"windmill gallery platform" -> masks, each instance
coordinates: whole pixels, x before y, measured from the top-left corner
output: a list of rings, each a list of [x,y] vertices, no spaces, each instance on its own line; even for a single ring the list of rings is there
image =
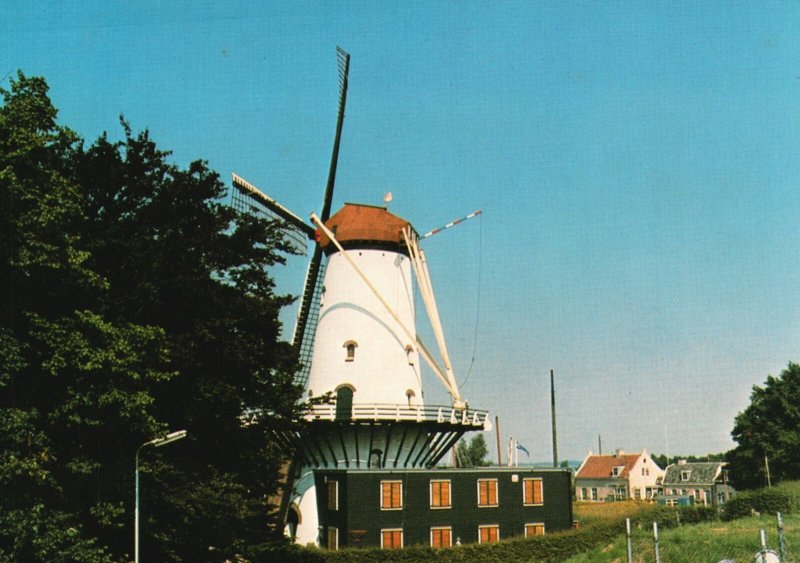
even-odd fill
[[[471,408],[458,390],[421,240],[411,223],[382,207],[349,203],[329,217],[347,90],[350,56],[339,49],[340,88],[339,111],[330,172],[320,217],[311,214],[311,226],[235,174],[234,186],[250,207],[268,214],[314,244],[293,339],[304,367],[297,379],[311,403],[303,427],[275,434],[289,461],[280,509],[286,523],[286,533],[300,544],[312,543],[334,549],[343,546],[379,546],[390,549],[420,543],[445,547],[460,542],[492,542],[511,535],[532,535],[569,528],[572,522],[570,474],[567,470],[508,468],[455,469],[435,467],[466,432],[490,429],[487,411]],[[449,405],[426,405],[422,386],[421,365],[423,361],[452,398]],[[421,341],[416,329],[415,295],[419,294],[437,345],[438,357]]]

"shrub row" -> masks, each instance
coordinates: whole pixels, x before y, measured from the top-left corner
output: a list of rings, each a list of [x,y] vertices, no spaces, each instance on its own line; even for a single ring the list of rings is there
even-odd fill
[[[509,538],[493,544],[465,544],[457,547],[440,549],[420,545],[408,546],[401,550],[384,550],[377,548],[352,548],[335,551],[294,546],[283,546],[270,549],[254,561],[263,562],[280,561],[290,563],[367,563],[377,561],[393,562],[434,561],[466,563],[492,561],[562,561],[601,545],[612,543],[615,538],[625,533],[625,518],[615,518],[607,521],[592,523],[581,528],[532,538]],[[694,523],[713,519],[717,516],[714,509],[703,507],[684,507],[676,508],[652,506],[636,514],[631,523],[640,528],[650,527],[653,521],[658,522],[660,528],[672,527],[682,523]]]
[[[786,487],[776,487],[772,488],[740,492],[723,505],[722,519],[728,521],[738,518],[749,516],[755,512],[773,514],[777,512],[789,513],[798,509],[798,497],[792,494],[791,490]]]

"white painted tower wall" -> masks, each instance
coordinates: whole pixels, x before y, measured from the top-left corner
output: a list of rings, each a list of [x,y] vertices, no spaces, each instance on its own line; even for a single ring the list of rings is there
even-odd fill
[[[355,273],[352,266],[339,251],[329,257],[324,280],[324,290],[315,338],[313,356],[308,382],[308,392],[316,396],[329,392],[334,394],[341,385],[350,385],[353,389],[353,405],[384,404],[421,406],[423,401],[418,352],[416,342],[410,339],[369,288]],[[404,325],[415,336],[415,316],[410,259],[405,255],[387,250],[355,249],[346,251],[387,302]],[[356,346],[351,361],[347,356],[347,346],[350,342]]]

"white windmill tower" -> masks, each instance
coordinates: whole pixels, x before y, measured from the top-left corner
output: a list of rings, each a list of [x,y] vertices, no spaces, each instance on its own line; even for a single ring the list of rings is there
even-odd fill
[[[309,267],[294,336],[304,368],[298,375],[298,383],[305,386],[307,397],[332,396],[333,402],[312,407],[307,428],[275,436],[295,460],[286,478],[300,477],[284,497],[281,508],[299,542],[317,541],[317,502],[312,473],[315,468],[425,468],[434,466],[467,431],[484,429],[488,424],[487,412],[469,409],[458,390],[447,350],[425,258],[418,244],[420,238],[409,222],[388,212],[387,208],[349,203],[329,218],[346,97],[350,55],[339,49],[341,88],[338,120],[328,183],[321,216],[310,216],[316,229],[234,174],[234,185],[306,237],[317,241]],[[424,403],[419,359],[425,361],[453,398],[450,405],[432,406]],[[440,361],[417,336],[414,292],[415,280],[437,341]]]

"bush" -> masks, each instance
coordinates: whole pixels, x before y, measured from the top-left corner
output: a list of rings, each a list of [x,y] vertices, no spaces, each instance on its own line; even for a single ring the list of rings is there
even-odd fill
[[[347,548],[336,551],[301,549],[305,554],[291,554],[281,553],[281,558],[276,560],[301,563],[315,563],[320,560],[329,563],[354,563],[434,561],[468,563],[482,563],[488,561],[562,561],[600,545],[610,543],[624,531],[624,518],[623,520],[593,525],[576,530],[571,530],[530,538],[517,537],[490,544],[466,544],[455,547],[438,549],[419,545],[409,546],[399,550],[384,550],[377,548]],[[299,558],[314,554],[322,559]],[[295,559],[289,559],[286,555],[299,556]]]
[[[738,518],[750,516],[753,512],[773,514],[777,512],[787,513],[792,511],[793,507],[792,497],[786,489],[776,487],[744,492],[740,493],[723,505],[722,519],[728,521]]]

